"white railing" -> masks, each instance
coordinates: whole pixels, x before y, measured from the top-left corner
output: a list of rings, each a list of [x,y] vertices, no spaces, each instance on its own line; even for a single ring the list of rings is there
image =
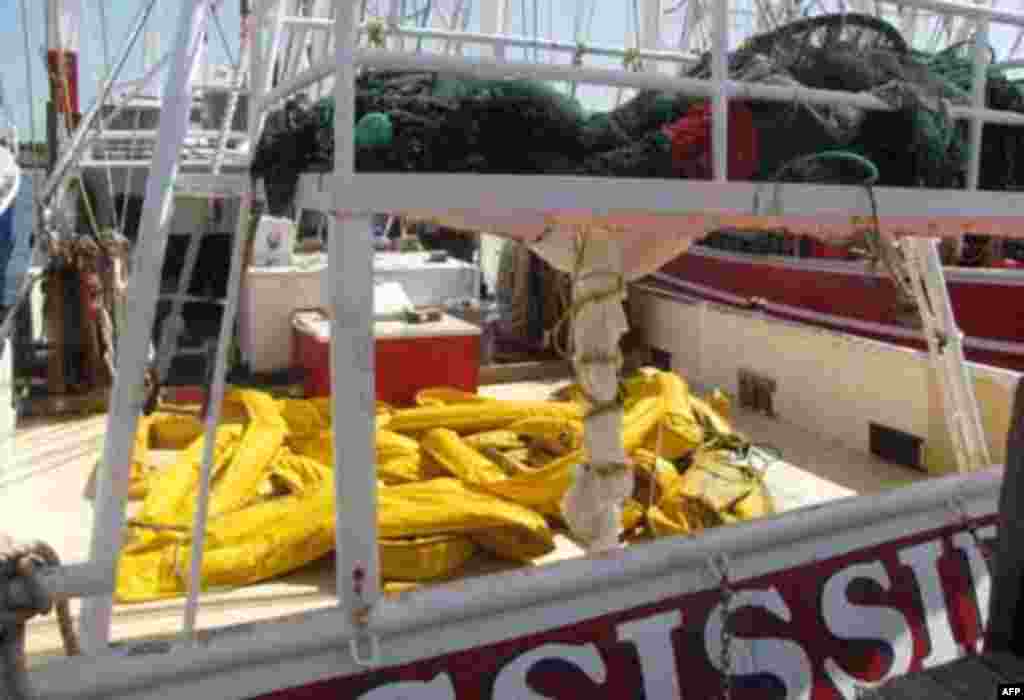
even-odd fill
[[[254,53],[249,136],[258,136],[267,111],[289,94],[335,74],[335,212],[361,212],[342,217],[338,235],[330,236],[330,303],[334,323],[331,354],[336,477],[337,590],[344,610],[354,613],[375,607],[380,589],[377,547],[376,471],[373,450],[372,284],[372,244],[363,203],[355,199],[354,145],[353,140],[356,66],[465,73],[488,78],[521,77],[673,91],[711,98],[715,117],[712,138],[714,180],[725,183],[729,137],[727,113],[729,100],[737,98],[782,102],[803,101],[813,104],[846,104],[870,110],[890,110],[890,106],[870,95],[734,82],[727,77],[728,1],[715,5],[711,80],[676,78],[660,74],[567,65],[545,65],[437,54],[415,54],[385,49],[357,49],[356,2],[337,2],[337,22],[316,18],[289,19],[283,2],[264,4],[253,19],[256,26],[273,12],[271,42]],[[135,420],[135,400],[126,394],[112,406],[112,414],[124,419],[129,429],[110,437],[106,450],[107,463],[118,467],[103,471],[98,495],[97,534],[92,554],[102,562],[95,571],[105,572],[103,591],[113,589],[111,552],[118,550],[126,490],[116,480],[125,479]],[[334,26],[336,55],[271,88],[274,70],[290,27],[325,28]],[[1024,115],[983,109],[985,81],[984,50],[975,51],[972,105],[953,109],[954,118],[971,120],[968,190],[977,189],[981,126],[986,123],[1024,125]],[[984,48],[990,21],[1024,27],[1024,14],[936,0],[901,0],[900,4],[972,18],[977,22],[976,43]],[[494,46],[521,45],[510,39],[479,34],[388,28],[396,36],[448,38]],[[83,614],[88,627],[87,639],[104,644],[109,636],[109,602]],[[141,376],[148,347],[138,337],[123,349],[123,376]],[[195,550],[201,551],[205,524],[203,507],[197,510]],[[654,61],[685,62],[686,57],[658,52],[639,53]],[[209,493],[209,454],[205,454],[200,485],[201,493]],[[158,165],[161,177],[170,177],[172,156],[164,153]],[[156,211],[147,213],[147,229],[160,230],[163,217]],[[192,584],[187,627],[194,625],[197,588]],[[146,200],[161,201],[160,184],[151,178]],[[531,44],[552,50],[569,50],[567,43],[535,41]],[[604,47],[587,53],[626,56],[626,51]],[[147,320],[152,299],[146,297],[140,320]],[[362,588],[353,588],[353,573],[362,571]],[[183,94],[175,108],[187,110],[188,101]],[[233,266],[230,283],[237,286],[238,274]],[[203,12],[196,8],[195,23],[203,22]],[[148,273],[158,275],[159,270],[150,261]],[[224,358],[218,354],[218,372],[223,368]],[[97,586],[91,583],[87,593],[95,594]],[[68,592],[55,584],[54,590]]]
[[[337,587],[344,609],[352,614],[376,604],[380,584],[376,540],[376,472],[372,455],[372,363],[366,362],[370,341],[370,272],[367,261],[373,258],[364,214],[352,214],[368,208],[354,185],[363,177],[355,173],[353,140],[356,66],[397,70],[422,70],[466,74],[483,78],[529,78],[677,91],[711,98],[713,113],[712,149],[715,182],[726,183],[729,145],[728,104],[732,98],[752,98],[778,102],[798,100],[823,104],[846,104],[874,110],[891,108],[873,97],[835,91],[785,88],[732,81],[728,75],[728,0],[722,0],[713,6],[711,80],[673,78],[657,74],[557,65],[541,65],[453,55],[415,54],[384,49],[356,49],[358,29],[352,3],[341,3],[335,28],[337,48],[333,62],[322,62],[268,91],[258,103],[259,110],[270,109],[281,97],[335,73],[335,115],[334,212],[344,212],[341,230],[330,238],[331,309],[335,320],[331,348],[336,484]],[[990,122],[1024,125],[1024,116],[983,109],[986,75],[984,57],[989,22],[998,21],[1024,28],[1024,15],[935,0],[914,0],[902,4],[976,19],[972,104],[955,110],[954,117],[971,121],[967,190],[977,189],[982,125]],[[365,582],[361,596],[353,594],[352,575],[362,568]],[[453,193],[433,206],[443,210],[463,193]],[[400,199],[402,187],[388,195]],[[397,34],[410,36],[412,32],[391,30]],[[403,205],[396,201],[393,208],[400,211]]]

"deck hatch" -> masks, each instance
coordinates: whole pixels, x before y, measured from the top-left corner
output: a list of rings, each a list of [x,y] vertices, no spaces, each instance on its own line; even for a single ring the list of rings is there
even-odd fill
[[[870,452],[874,455],[889,462],[923,470],[923,451],[924,439],[915,435],[884,425],[869,421],[869,436]]]

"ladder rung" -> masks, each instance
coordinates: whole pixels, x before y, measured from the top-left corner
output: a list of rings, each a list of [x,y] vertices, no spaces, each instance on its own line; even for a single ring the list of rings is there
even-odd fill
[[[188,356],[206,356],[210,351],[208,347],[205,346],[201,347],[178,348],[174,355],[175,357]]]
[[[248,173],[240,174],[228,174],[214,175],[206,173],[183,173],[178,175],[174,185],[175,196],[198,197],[220,196],[225,197],[238,197],[246,195],[250,188],[250,179]],[[248,161],[240,165],[248,170]]]
[[[165,294],[160,296],[160,301],[173,301],[178,300],[184,303],[198,303],[219,306],[224,306],[227,300],[193,295],[179,295],[175,293],[170,294]]]

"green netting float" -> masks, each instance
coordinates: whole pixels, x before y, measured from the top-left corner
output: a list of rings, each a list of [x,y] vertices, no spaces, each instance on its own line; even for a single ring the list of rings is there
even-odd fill
[[[390,146],[393,142],[394,132],[391,119],[386,113],[372,112],[365,115],[358,121],[355,131],[355,141],[357,148],[382,148]]]

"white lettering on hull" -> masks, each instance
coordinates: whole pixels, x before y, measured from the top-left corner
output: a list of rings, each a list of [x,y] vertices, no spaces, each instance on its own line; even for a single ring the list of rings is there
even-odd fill
[[[964,654],[962,647],[954,640],[950,623],[946,598],[938,568],[938,560],[942,556],[943,542],[939,540],[932,540],[903,549],[899,553],[899,561],[912,569],[922,601],[925,624],[929,646],[929,652],[922,660],[922,666],[926,668],[953,660]]]
[[[681,626],[683,618],[681,612],[675,610],[620,624],[617,629],[617,636],[620,641],[629,642],[634,645],[640,662],[645,698],[682,698],[674,645],[671,636],[672,631]]]
[[[894,586],[887,558],[849,563],[839,568],[831,567],[812,616],[807,606],[795,607],[802,587],[788,583],[761,589],[746,588],[735,591],[731,601],[731,614],[753,607],[800,631],[799,639],[823,641],[813,647],[782,635],[771,637],[749,635],[742,631],[731,633],[730,671],[734,682],[750,676],[771,675],[784,688],[786,700],[810,700],[816,686],[831,684],[843,699],[853,700],[860,689],[872,687],[910,671],[915,659],[915,636],[925,643],[922,665],[926,667],[945,662],[965,653],[955,631],[949,604],[955,589],[947,590],[938,564],[949,550],[963,552],[968,575],[956,581],[957,596],[973,589],[980,629],[987,625],[991,585],[989,565],[972,534],[959,531],[950,537],[926,540],[889,553],[913,575],[904,579],[917,590],[922,609],[911,611],[906,606],[852,601],[851,590],[857,582],[871,582],[889,594]],[[590,643],[546,643],[524,651],[500,668],[487,672],[497,674],[471,697],[487,697],[487,685],[491,691],[488,700],[550,700],[527,681],[533,667],[547,659],[557,659],[576,668],[569,675],[583,674],[597,685],[606,685],[611,660],[631,644],[638,660],[638,678],[614,679],[617,688],[626,683],[642,686],[647,700],[684,699],[683,689],[696,680],[698,686],[687,691],[694,699],[716,681],[702,665],[698,680],[687,675],[687,665],[702,650],[712,669],[722,674],[722,605],[720,601],[709,610],[695,600],[692,610],[684,593],[678,607],[616,624],[614,634],[621,648]],[[441,672],[431,680],[394,682],[363,693],[358,700],[456,700],[460,695],[450,674]],[[887,667],[874,670],[880,677],[869,680],[857,677],[853,651],[844,651],[844,645],[854,642],[875,642],[891,649]],[[683,628],[684,622],[703,625],[703,650],[676,647],[674,634]],[[813,590],[817,590],[822,573],[809,571],[798,575]],[[991,540],[996,534],[995,524],[977,529],[981,540]],[[617,674],[634,665],[611,663]],[[796,619],[783,594],[787,595],[800,617]]]
[[[751,638],[733,635],[731,639],[730,648],[733,676],[764,674],[772,675],[784,686],[787,700],[810,700],[813,687],[813,669],[809,656],[799,644],[791,640],[768,638]],[[762,590],[742,590],[734,592],[730,608],[732,615],[741,608],[749,606],[760,607],[786,622],[792,622],[791,612],[776,588]],[[721,660],[722,648],[722,604],[718,603],[712,611],[705,627],[705,649],[711,664],[719,673],[723,672]]]
[[[878,640],[888,645],[892,651],[892,660],[889,668],[880,681],[872,684],[847,673],[837,661],[827,657],[824,662],[824,669],[827,676],[844,698],[855,699],[858,687],[872,687],[893,677],[906,673],[910,666],[913,656],[913,639],[910,626],[904,614],[897,609],[880,606],[862,606],[851,602],[848,595],[850,587],[855,580],[866,579],[875,582],[884,590],[889,590],[892,586],[889,576],[881,562],[874,561],[849,566],[837,572],[826,581],[822,594],[821,609],[826,629],[833,635],[843,641],[864,640]]]

